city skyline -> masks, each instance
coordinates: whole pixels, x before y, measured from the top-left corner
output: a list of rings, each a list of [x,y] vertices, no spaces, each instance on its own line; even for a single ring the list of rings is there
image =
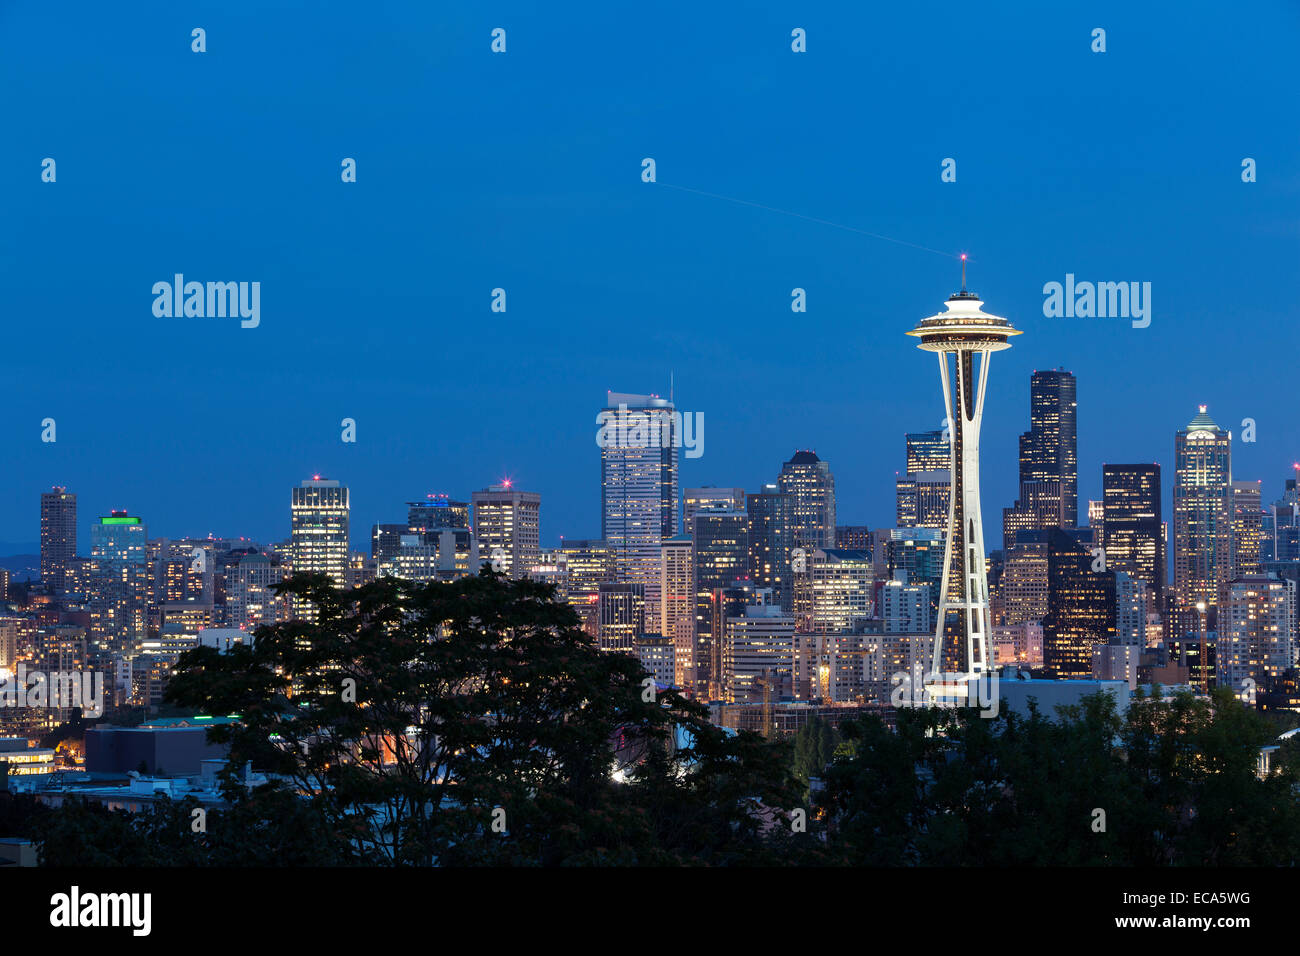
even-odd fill
[[[141,516],[157,538],[219,538],[272,544],[288,542],[291,536],[291,522],[286,509],[282,528],[270,533],[252,533],[246,529],[206,529],[200,532],[159,528],[148,512],[148,506],[132,502],[124,507],[97,507],[94,503],[94,489],[76,489],[66,484],[56,483],[39,490],[42,497],[54,492],[67,491],[76,498],[77,542],[89,542],[91,529],[102,516],[119,511]],[[1079,491],[1078,526],[1085,526],[1088,519],[1086,504],[1089,500],[1100,501],[1104,498],[1103,468],[1114,465],[1154,465],[1163,476],[1160,486],[1161,499],[1165,502],[1166,520],[1172,515],[1173,492],[1176,476],[1171,453],[1167,465],[1158,458],[1129,461],[1107,460],[1094,462],[1079,461],[1077,482],[1081,489],[1096,487],[1095,493]],[[366,510],[359,511],[352,505],[349,545],[353,551],[369,551],[373,526],[393,523],[411,504],[409,494],[398,501],[369,504]],[[1014,489],[1005,500],[990,491],[982,491],[985,531],[986,551],[998,550],[1004,528],[1001,516],[1017,500]],[[685,530],[685,491],[692,489],[738,489],[752,494],[775,482],[781,467],[778,461],[771,473],[745,485],[701,483],[691,482],[677,473],[677,526]],[[850,518],[837,513],[836,526],[896,527],[897,487],[886,498],[873,504],[870,514],[864,520],[857,512]],[[540,548],[551,549],[559,547],[563,540],[599,539],[599,533],[563,534],[550,528],[548,519],[553,503],[541,495],[542,507]],[[1282,498],[1287,478],[1297,475],[1294,461],[1279,475],[1249,475],[1251,480],[1262,482],[1261,499],[1265,505]],[[530,494],[542,494],[522,481],[508,476],[501,476],[469,489],[457,489],[449,493],[451,500],[469,500],[472,495],[502,484]],[[890,480],[896,480],[906,475],[906,456],[903,451],[905,437],[917,437],[919,429],[906,429],[888,448],[895,453],[882,463],[882,467],[895,466],[889,472]],[[0,557],[39,553],[38,535],[27,541],[14,536],[0,542],[5,548]],[[340,481],[354,494],[356,486],[343,476],[316,473],[293,479],[294,485],[303,480]],[[594,505],[589,501],[586,506],[596,514],[592,522],[599,526],[600,500],[598,496]],[[844,509],[843,499],[836,493],[832,480],[833,505],[838,513]],[[1230,426],[1224,432],[1233,432],[1232,447],[1234,460],[1242,444]],[[593,467],[598,469],[602,450],[593,444]],[[1179,428],[1171,428],[1169,445],[1173,448]],[[426,497],[448,497],[447,491],[427,492]],[[816,453],[813,449],[798,448],[791,454]],[[1242,478],[1241,470],[1234,462],[1233,477]],[[838,479],[840,472],[830,460],[831,473]],[[1086,425],[1088,414],[1085,406],[1081,417]],[[1167,542],[1166,552],[1175,545],[1172,539]],[[1007,430],[1014,430],[1014,422],[1007,422]],[[374,521],[361,516],[375,513]],[[1170,580],[1174,563],[1169,559]],[[1207,413],[1197,406],[1199,417]],[[256,501],[250,498],[250,505],[256,507]]]

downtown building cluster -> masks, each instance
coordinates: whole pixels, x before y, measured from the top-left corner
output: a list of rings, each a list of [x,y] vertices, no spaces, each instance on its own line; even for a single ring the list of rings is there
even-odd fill
[[[839,719],[865,707],[887,713],[901,676],[918,685],[935,651],[950,504],[952,443],[947,429],[904,434],[891,527],[839,525],[834,474],[814,451],[797,449],[768,482],[754,487],[680,487],[681,419],[669,399],[609,392],[604,409],[612,425],[599,442],[601,537],[542,546],[540,496],[502,481],[459,500],[439,493],[405,503],[405,520],[373,525],[368,553],[351,549],[350,490],[338,480],[314,476],[289,489],[289,538],[265,545],[243,539],[151,538],[144,518],[120,510],[94,518],[87,548],[77,538],[77,495],[59,486],[40,496],[41,579],[13,593],[0,619],[0,670],[95,671],[104,674],[108,706],[156,708],[181,652],[249,640],[257,627],[312,614],[274,591],[293,572],[319,572],[346,588],[388,575],[421,582],[455,580],[489,566],[501,574],[549,582],[602,650],[635,655],[655,679],[709,703],[719,723],[771,732],[795,729],[814,714]],[[1291,477],[1278,500],[1265,505],[1261,482],[1233,478],[1231,437],[1202,408],[1175,436],[1173,496],[1167,513],[1158,463],[1105,463],[1100,501],[1078,501],[1076,377],[1058,368],[1031,375],[1029,429],[1020,436],[1018,496],[1003,511],[1001,546],[985,555],[991,663],[1040,678],[1230,687],[1246,701],[1269,707],[1298,707],[1296,589],[1300,571],[1300,496]],[[67,707],[0,713],[2,725],[13,733],[38,732],[69,718]]]

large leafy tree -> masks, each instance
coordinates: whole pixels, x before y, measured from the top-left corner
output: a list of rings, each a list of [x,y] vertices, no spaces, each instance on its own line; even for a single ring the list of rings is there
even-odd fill
[[[775,819],[798,801],[778,754],[753,735],[729,735],[708,723],[706,710],[670,691],[658,693],[635,658],[599,651],[570,608],[553,600],[553,588],[527,580],[511,581],[486,572],[457,582],[418,584],[387,578],[350,590],[337,589],[322,575],[296,575],[281,590],[314,608],[314,617],[260,629],[252,646],[195,650],[183,656],[168,689],[168,700],[212,714],[239,714],[239,720],[210,730],[213,739],[231,746],[227,791],[236,802],[246,799],[235,777],[245,764],[268,771],[282,790],[307,796],[333,846],[360,862],[405,865],[496,863],[525,864],[733,861],[768,852]],[[695,811],[690,820],[680,818],[683,806]]]

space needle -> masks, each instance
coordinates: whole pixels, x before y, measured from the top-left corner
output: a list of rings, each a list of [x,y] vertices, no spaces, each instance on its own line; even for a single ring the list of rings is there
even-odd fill
[[[979,435],[991,353],[1009,348],[1008,337],[1022,333],[1003,318],[983,312],[981,298],[965,289],[965,253],[962,258],[962,289],[947,300],[945,312],[924,319],[907,334],[921,339],[917,348],[937,353],[948,424],[950,455],[949,513],[931,672],[925,682],[933,700],[955,703],[968,698],[976,682],[991,669],[989,633],[990,618],[979,488]],[[964,656],[964,670],[959,670]]]

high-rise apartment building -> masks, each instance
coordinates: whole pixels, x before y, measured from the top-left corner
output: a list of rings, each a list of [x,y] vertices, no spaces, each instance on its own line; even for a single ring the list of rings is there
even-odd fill
[[[77,542],[77,516],[76,495],[67,491],[64,487],[55,486],[52,490],[41,494],[40,537],[40,569],[42,583],[56,595],[66,587],[66,578],[70,564],[76,556]]]
[[[1288,669],[1296,665],[1296,582],[1261,576],[1248,576],[1233,580],[1225,586],[1216,639],[1216,676],[1218,685],[1230,687],[1237,694],[1267,688]]]

